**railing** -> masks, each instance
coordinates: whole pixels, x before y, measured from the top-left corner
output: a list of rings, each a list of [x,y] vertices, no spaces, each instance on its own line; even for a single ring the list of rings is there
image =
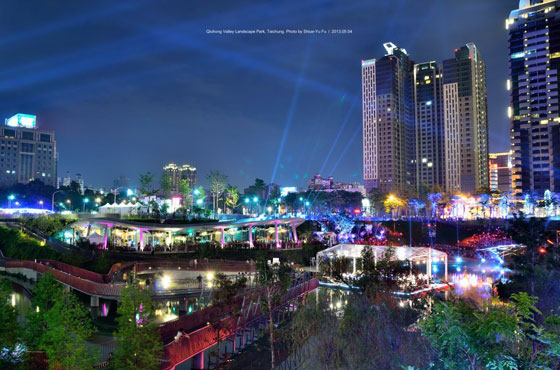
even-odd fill
[[[81,269],[68,265],[65,267],[66,271],[59,270],[53,265],[47,265],[42,263],[26,260],[21,260],[17,261],[6,261],[5,268],[26,268],[40,273],[51,272],[59,282],[66,284],[77,290],[87,294],[105,297],[115,297],[119,296],[124,284],[116,284],[102,283],[90,280],[84,276],[89,276],[89,274],[85,274],[81,278]],[[73,271],[78,274],[77,276],[67,271]],[[68,266],[73,267],[78,270],[70,269]],[[55,261],[49,261],[50,264]]]
[[[167,339],[172,338],[177,332],[181,328],[189,334],[189,338],[182,338],[178,341],[172,341],[164,346],[164,360],[169,360],[169,365],[164,368],[172,367],[215,345],[217,341],[218,332],[215,328],[207,323],[211,321],[212,316],[217,314],[216,308],[212,307],[208,307],[191,315],[182,316],[188,320],[177,319],[173,322],[169,322],[161,327],[162,338]],[[265,292],[261,288],[242,296],[236,298],[242,302],[244,298],[249,300],[250,304],[245,307],[240,316],[226,318],[227,324],[222,325],[225,329],[220,330],[220,339],[223,340],[232,335],[238,330],[249,325],[263,317],[263,313],[258,302],[259,294]],[[295,299],[301,295],[315,289],[320,285],[318,279],[311,279],[293,287],[289,288],[287,293],[283,298],[281,306]],[[201,327],[193,331],[190,331],[198,326]]]

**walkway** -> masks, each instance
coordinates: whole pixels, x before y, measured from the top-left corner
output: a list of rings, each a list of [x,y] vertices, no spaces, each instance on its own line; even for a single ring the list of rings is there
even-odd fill
[[[168,322],[160,327],[162,338],[167,343],[164,347],[164,352],[162,369],[171,369],[183,362],[211,348],[217,344],[217,331],[212,325],[208,324],[217,313],[215,307],[210,307]],[[261,307],[260,298],[264,291],[263,289],[255,289],[238,298],[238,303],[241,307],[240,314],[233,317],[228,317],[220,332],[220,339],[223,341],[233,336],[235,342],[237,336],[244,336],[247,329],[265,318]],[[274,310],[279,310],[282,306],[287,305],[319,287],[319,281],[311,278],[289,288],[280,305]],[[182,327],[188,334],[189,338],[181,338],[178,342],[174,341],[169,342]]]

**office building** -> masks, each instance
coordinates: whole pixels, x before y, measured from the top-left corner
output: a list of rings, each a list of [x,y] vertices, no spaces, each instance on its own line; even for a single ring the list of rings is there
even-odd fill
[[[0,186],[7,187],[19,183],[27,183],[34,180],[40,180],[46,185],[55,187],[57,183],[57,174],[58,154],[56,150],[56,145],[54,132],[50,131],[38,130],[36,124],[36,115],[17,114],[5,120],[5,125],[0,128]]]
[[[443,189],[445,185],[445,142],[443,112],[442,71],[434,61],[414,65],[415,104],[415,123],[416,154],[415,161],[418,192],[428,192],[438,188]]]
[[[496,153],[489,153],[489,169],[490,191],[508,192],[512,192],[512,152]]]
[[[71,185],[72,179],[69,172],[67,170],[66,175],[63,179],[62,184],[62,186],[67,187],[69,187]]]
[[[542,195],[548,189],[554,192],[560,192],[560,124],[558,90],[558,70],[560,66],[560,2],[552,0],[521,0],[519,4],[519,8],[511,12],[505,24],[509,34],[509,68],[510,78],[507,82],[507,86],[510,91],[510,104],[508,114],[511,124],[512,178],[513,193],[518,196],[531,190]]]
[[[413,63],[405,50],[391,43],[384,44],[387,54],[381,58],[362,61],[362,98],[363,120],[363,166],[364,184],[368,192],[374,188],[384,192],[409,193],[411,189],[415,191],[416,185],[414,122],[414,98]]]
[[[352,182],[348,183],[342,182],[336,182],[332,176],[326,178],[322,178],[320,174],[318,173],[313,176],[313,178],[308,181],[308,190],[319,191],[336,191],[338,190],[353,191],[363,192],[365,196],[365,189],[363,185],[358,182]]]
[[[170,163],[163,167],[164,172],[170,176],[172,185],[172,193],[176,194],[180,194],[180,186],[181,180],[186,180],[191,188],[194,188],[196,185],[196,168],[186,164],[180,166],[174,163]]]
[[[486,72],[485,64],[478,49],[472,42],[455,50],[455,58],[443,60],[443,84],[445,147],[445,162],[446,192],[463,192],[473,194],[480,189],[485,189],[489,187],[488,168],[488,126],[487,103]]]

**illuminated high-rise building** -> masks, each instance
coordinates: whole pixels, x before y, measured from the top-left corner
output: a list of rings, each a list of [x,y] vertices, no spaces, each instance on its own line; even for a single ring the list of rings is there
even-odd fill
[[[180,184],[181,180],[186,180],[192,190],[196,185],[196,168],[186,164],[180,166],[174,163],[170,163],[163,167],[164,172],[168,174],[171,178],[172,190],[173,193],[178,194],[180,193]]]
[[[34,180],[39,180],[46,185],[57,187],[57,176],[58,154],[56,150],[56,145],[54,132],[50,131],[38,130],[36,124],[36,115],[17,114],[5,120],[5,125],[0,128],[0,186],[5,187],[20,183],[27,183]]]
[[[533,191],[542,194],[548,189],[555,192],[560,192],[560,123],[558,89],[558,71],[560,67],[560,1],[550,0],[520,0],[518,9],[512,11],[506,21],[506,28],[509,34],[509,68],[510,78],[507,82],[507,86],[510,91],[510,104],[508,114],[511,124],[512,176],[513,194],[518,195],[528,191]]]
[[[416,156],[415,160],[417,173],[416,178],[419,192],[428,192],[438,188],[444,189],[445,185],[445,140],[443,113],[442,76],[441,68],[434,61],[414,65],[415,104],[416,122],[415,126]]]
[[[478,49],[472,42],[455,50],[455,58],[443,60],[443,93],[445,144],[445,190],[449,192],[464,192],[473,194],[480,189],[487,189],[489,185],[488,170],[488,126],[487,103],[486,70],[485,64]]]
[[[512,190],[512,165],[511,156],[512,152],[496,153],[489,153],[489,169],[490,191],[509,192]]]
[[[362,98],[363,120],[363,164],[364,184],[367,190],[378,189],[383,192],[389,192],[408,193],[416,190],[415,148],[414,129],[414,107],[413,64],[405,49],[400,48],[391,43],[384,44],[387,54],[381,58],[362,61]]]

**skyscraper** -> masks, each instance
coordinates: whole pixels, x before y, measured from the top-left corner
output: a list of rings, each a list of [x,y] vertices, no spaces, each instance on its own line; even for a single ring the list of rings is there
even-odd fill
[[[172,192],[176,194],[180,193],[180,180],[186,180],[191,188],[194,188],[196,185],[196,168],[191,166],[187,164],[180,166],[174,163],[170,163],[163,167],[164,172],[170,176],[172,185]]]
[[[445,162],[446,190],[451,192],[460,191],[474,194],[479,188],[488,188],[489,184],[488,169],[488,127],[487,104],[486,71],[485,64],[477,48],[472,42],[455,50],[455,58],[443,61],[443,94],[444,98]]]
[[[509,65],[510,79],[507,83],[510,93],[510,104],[508,114],[511,124],[512,174],[513,192],[517,195],[531,190],[543,194],[545,190],[560,191],[560,124],[558,90],[558,70],[560,66],[560,2],[553,0],[520,0],[518,9],[512,11],[505,23],[509,33]]]
[[[443,114],[442,75],[440,67],[433,61],[414,65],[415,105],[415,112],[416,122],[415,126],[416,154],[415,162],[416,164],[418,191],[430,191],[436,187],[443,189],[445,185],[445,139]]]
[[[5,126],[0,129],[0,186],[5,187],[18,183],[27,183],[34,180],[40,180],[46,185],[55,187],[57,182],[58,152],[57,154],[54,132],[38,130],[36,124],[36,115],[17,114],[5,120]]]
[[[408,192],[415,189],[416,181],[415,159],[413,64],[406,51],[391,43],[384,44],[387,54],[378,60],[374,59],[362,61],[362,93],[363,115],[363,155],[364,183],[368,191],[374,188],[384,192]]]

